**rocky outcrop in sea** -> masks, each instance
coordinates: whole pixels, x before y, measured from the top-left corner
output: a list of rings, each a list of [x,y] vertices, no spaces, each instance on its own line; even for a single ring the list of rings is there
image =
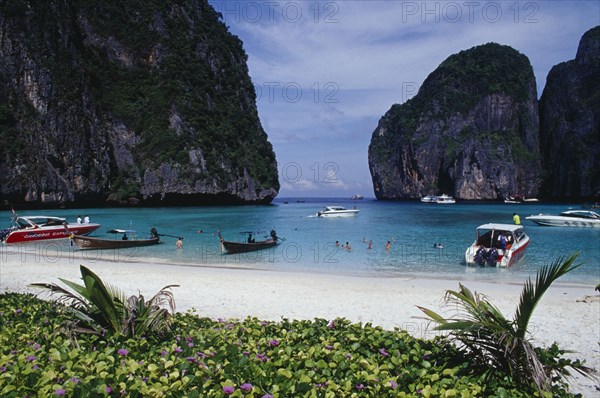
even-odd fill
[[[381,118],[373,134],[369,148],[369,165],[376,197],[380,199],[411,199],[444,192],[460,199],[475,200],[494,200],[518,193],[530,197],[538,195],[541,178],[541,159],[539,147],[539,123],[536,84],[531,65],[527,57],[510,47],[492,43],[488,43],[450,56],[428,76],[415,97],[400,105],[396,104]]]
[[[114,204],[268,203],[277,195],[279,187],[275,155],[258,118],[254,88],[248,75],[247,58],[240,40],[232,34],[206,0],[175,2],[149,0],[145,2],[23,1],[0,3],[0,182],[0,202],[18,207],[47,206],[98,206]]]
[[[543,165],[545,172],[542,188],[543,196],[554,199],[590,199],[600,197],[600,26],[587,31],[581,39],[575,59],[554,66],[548,74],[547,81],[540,100],[540,144],[543,157]]]

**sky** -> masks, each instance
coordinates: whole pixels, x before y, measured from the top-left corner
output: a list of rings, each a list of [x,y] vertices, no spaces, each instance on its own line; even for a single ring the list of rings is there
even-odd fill
[[[554,65],[574,58],[582,35],[588,30],[600,24],[600,1],[396,1],[392,0],[292,1],[224,1],[208,0],[221,15],[230,32],[241,39],[248,58],[249,72],[256,91],[259,117],[276,154],[281,187],[279,197],[350,197],[355,194],[374,198],[372,182],[368,166],[368,145],[379,120],[393,104],[402,103],[414,96],[425,78],[450,55],[490,41],[511,46],[529,58],[535,74],[539,98],[545,84],[547,74]]]

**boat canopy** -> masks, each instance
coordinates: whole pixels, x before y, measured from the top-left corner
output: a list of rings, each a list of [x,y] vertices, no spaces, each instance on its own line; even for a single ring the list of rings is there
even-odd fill
[[[522,225],[511,224],[489,223],[488,224],[484,224],[478,227],[477,230],[498,230],[514,232],[518,230],[523,229]]]
[[[135,234],[138,232],[134,230],[115,229],[110,229],[112,230],[108,230],[107,233],[116,234]]]

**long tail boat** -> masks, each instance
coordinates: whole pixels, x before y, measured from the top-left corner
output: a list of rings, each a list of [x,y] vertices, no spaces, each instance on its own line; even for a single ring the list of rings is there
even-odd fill
[[[160,243],[160,237],[154,228],[151,231],[151,237],[147,239],[140,239],[136,238],[136,231],[130,230],[115,229],[107,231],[108,233],[115,234],[120,234],[123,236],[119,239],[108,239],[93,237],[78,235],[72,235],[71,238],[76,245],[81,249],[115,249],[147,246]]]
[[[271,230],[270,234],[270,238],[262,241],[255,241],[252,237],[252,232],[241,232],[244,234],[249,235],[245,242],[240,242],[228,241],[224,239],[219,230],[218,233],[222,246],[228,254],[234,254],[254,251],[266,249],[273,247],[277,245],[280,238],[276,234],[275,230]]]

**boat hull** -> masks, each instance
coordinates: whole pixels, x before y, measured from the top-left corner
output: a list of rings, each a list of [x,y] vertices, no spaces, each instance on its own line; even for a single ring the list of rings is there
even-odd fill
[[[224,248],[228,254],[234,254],[248,252],[256,251],[270,248],[276,246],[278,243],[274,240],[270,240],[258,242],[251,243],[235,242],[222,240],[221,242]]]
[[[100,227],[100,224],[70,224],[65,227],[61,226],[36,228],[31,228],[16,230],[12,231],[6,238],[4,242],[7,244],[15,244],[24,243],[47,240],[68,238],[71,234],[80,235],[88,235]]]
[[[352,217],[357,215],[359,211],[357,210],[349,210],[345,211],[327,212],[322,212],[318,213],[318,216],[324,218],[329,218],[348,217]]]
[[[116,249],[147,246],[154,245],[160,243],[160,238],[158,237],[147,239],[134,239],[128,240],[110,239],[106,239],[76,235],[71,238],[80,249]]]
[[[530,216],[525,218],[539,225],[546,226],[573,227],[583,227],[600,228],[600,220],[579,219],[567,217],[553,216]]]

